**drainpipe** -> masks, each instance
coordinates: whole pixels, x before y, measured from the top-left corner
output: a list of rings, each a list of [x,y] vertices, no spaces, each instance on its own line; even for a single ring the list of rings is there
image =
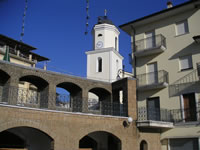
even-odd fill
[[[134,74],[133,72],[134,75],[134,78],[136,78],[136,58],[134,54],[136,45],[135,44],[135,29],[132,25],[131,27],[132,31],[131,40],[132,46],[131,44],[132,54],[132,60],[133,58],[132,64]]]

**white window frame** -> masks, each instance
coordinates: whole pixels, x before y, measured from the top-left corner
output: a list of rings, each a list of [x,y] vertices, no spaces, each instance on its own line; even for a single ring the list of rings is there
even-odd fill
[[[177,36],[183,35],[189,33],[189,29],[188,22],[187,20],[182,20],[184,21],[177,22],[176,25],[176,36]],[[181,30],[183,30],[182,32],[180,32],[180,29],[177,28],[181,28],[179,27],[182,26],[185,28]]]
[[[194,68],[193,67],[192,55],[185,55],[187,56],[183,56],[179,57],[179,70],[181,71],[186,70]],[[184,63],[185,63],[185,67],[184,64]],[[182,62],[184,61],[186,62]]]

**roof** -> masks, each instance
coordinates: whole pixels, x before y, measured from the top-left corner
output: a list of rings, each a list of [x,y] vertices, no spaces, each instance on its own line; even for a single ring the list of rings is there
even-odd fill
[[[32,54],[32,58],[35,60],[40,61],[48,61],[50,59],[45,57],[44,57],[32,52],[29,53]]]
[[[98,19],[98,24],[105,24],[103,23],[114,25],[111,20],[109,20],[107,16],[99,16]]]
[[[19,41],[13,39],[4,35],[0,34],[0,41],[6,42],[4,43],[14,48],[16,47],[16,49],[19,49],[23,51],[29,51],[37,49],[36,48],[31,46]]]
[[[161,11],[151,14],[147,16],[142,17],[124,24],[120,25],[119,27],[123,30],[129,34],[130,34],[130,33],[127,28],[128,27],[132,26],[133,27],[137,26],[138,24],[138,27],[141,22],[141,25],[143,21],[144,22],[151,19],[152,22],[153,20],[153,18],[158,17],[159,20],[162,16],[163,18],[166,17],[166,14],[174,13],[178,13],[174,11],[176,11],[184,7],[191,4],[196,2],[200,0],[191,0],[189,1],[176,6],[174,6],[170,8],[165,9]]]

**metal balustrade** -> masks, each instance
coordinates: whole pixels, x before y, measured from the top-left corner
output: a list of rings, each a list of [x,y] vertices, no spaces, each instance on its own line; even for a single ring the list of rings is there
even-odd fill
[[[138,110],[138,121],[145,121],[149,120],[156,121],[168,122],[172,122],[176,124],[177,123],[190,122],[199,121],[200,119],[200,107],[195,108],[179,109],[174,109],[170,110],[161,108],[159,109],[148,109],[145,107],[139,107]]]
[[[136,41],[135,44],[135,52],[141,52],[145,50],[152,50],[156,48],[159,48],[163,46],[166,50],[166,38],[161,34],[157,35],[151,37]]]
[[[34,108],[52,110],[71,112],[76,113],[76,112],[81,113],[86,113],[102,115],[121,116],[128,116],[127,104],[120,104],[119,102],[103,101],[99,101],[95,99],[91,99],[78,97],[74,97],[72,98],[68,95],[58,95],[50,94],[48,95],[45,91],[39,92],[37,91],[24,88],[15,87],[11,87],[1,86],[0,84],[0,104],[13,105],[17,106]]]
[[[200,66],[199,68],[197,64],[197,69],[194,70],[188,74],[179,79],[173,83],[169,85],[169,94],[172,98],[172,96],[176,96],[178,94],[182,91],[182,92],[185,91],[191,90],[196,87],[192,87],[192,85],[193,85],[199,81],[200,81]]]
[[[137,75],[137,87],[142,87],[152,85],[160,84],[164,83],[168,83],[168,72],[164,70],[159,70],[161,71],[152,72],[139,75]]]

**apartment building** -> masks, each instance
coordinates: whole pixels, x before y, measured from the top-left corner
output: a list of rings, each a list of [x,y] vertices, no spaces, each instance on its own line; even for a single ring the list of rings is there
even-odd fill
[[[200,149],[200,124],[199,126],[200,116],[200,64],[200,4],[200,0],[192,0],[176,6],[173,6],[171,2],[167,2],[167,8],[161,11],[127,23],[120,26],[120,28],[128,34],[131,38],[132,51],[131,56],[131,63],[133,67],[133,73],[137,80],[137,99],[138,111],[137,126],[141,132],[156,133],[160,132],[160,138],[158,142],[161,142],[161,150],[193,150]],[[144,136],[144,138],[140,145],[142,150],[151,149],[152,144]]]

